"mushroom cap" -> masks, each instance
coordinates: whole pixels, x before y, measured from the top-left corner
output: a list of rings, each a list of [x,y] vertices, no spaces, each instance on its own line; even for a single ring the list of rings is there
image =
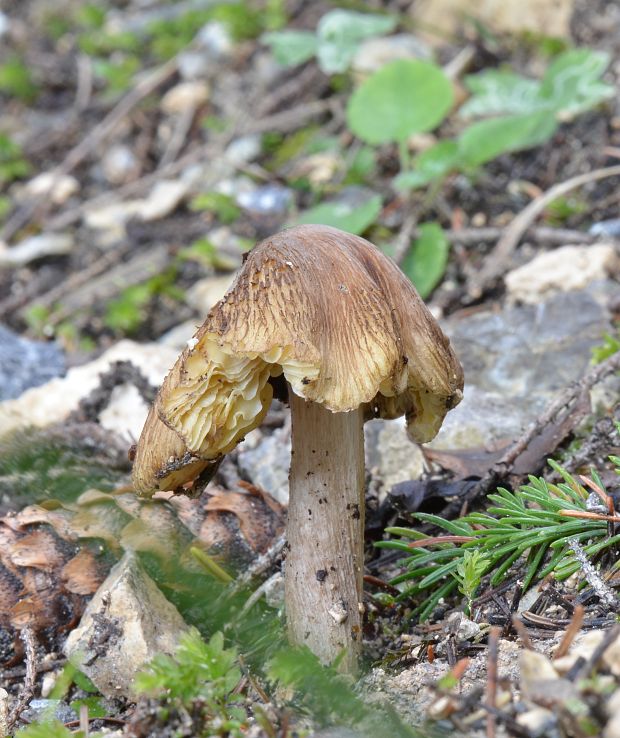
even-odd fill
[[[462,399],[463,372],[448,340],[408,279],[390,259],[366,240],[327,226],[307,225],[287,229],[261,242],[249,253],[230,291],[215,305],[163,383],[138,444],[133,475],[136,491],[145,494],[187,481],[230,450],[265,417],[274,392],[270,380],[283,374],[295,394],[335,412],[348,412],[363,405],[366,417],[395,418],[405,414],[409,433],[414,441],[427,442],[437,434],[446,412]],[[146,448],[155,444],[161,451]]]

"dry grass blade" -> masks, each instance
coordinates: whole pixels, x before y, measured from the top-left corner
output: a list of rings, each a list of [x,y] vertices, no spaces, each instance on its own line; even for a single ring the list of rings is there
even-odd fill
[[[496,734],[496,714],[495,714],[497,690],[499,639],[501,630],[499,626],[493,626],[490,631],[488,641],[488,657],[486,695],[486,706],[488,710],[486,724],[486,732],[487,738],[495,738]]]
[[[585,612],[585,608],[581,605],[577,604],[575,607],[571,621],[563,636],[563,637],[554,654],[553,658],[559,658],[566,655],[576,636],[582,626]]]

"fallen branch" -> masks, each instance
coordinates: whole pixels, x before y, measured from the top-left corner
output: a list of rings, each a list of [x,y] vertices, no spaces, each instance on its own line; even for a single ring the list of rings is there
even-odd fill
[[[535,199],[513,219],[511,223],[504,231],[497,244],[487,257],[485,264],[472,278],[469,288],[469,293],[472,298],[476,299],[480,298],[486,289],[505,272],[507,262],[526,231],[551,202],[588,183],[615,176],[620,176],[620,164],[582,174],[557,184]]]
[[[10,734],[21,714],[28,705],[34,694],[37,670],[36,659],[36,645],[37,643],[34,631],[31,627],[25,627],[20,629],[19,634],[24,646],[25,652],[26,674],[19,696],[18,701],[6,721],[7,725],[7,732]]]

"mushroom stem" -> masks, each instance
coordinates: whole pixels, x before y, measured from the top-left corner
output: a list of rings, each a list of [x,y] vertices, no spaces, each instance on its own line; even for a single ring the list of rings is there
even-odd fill
[[[344,648],[346,652],[339,666],[341,671],[355,672],[361,650],[364,535],[364,452],[363,415],[360,409],[349,412],[333,413],[316,403],[306,401],[289,390],[292,419],[292,458],[290,472],[290,492],[287,527],[288,548],[285,560],[285,599],[289,636],[293,644],[306,645],[326,664],[332,663]]]

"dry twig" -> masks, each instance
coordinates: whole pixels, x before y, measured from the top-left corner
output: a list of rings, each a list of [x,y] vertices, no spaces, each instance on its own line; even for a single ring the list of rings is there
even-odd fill
[[[583,623],[585,608],[581,605],[577,604],[574,609],[573,616],[570,623],[563,636],[561,641],[553,655],[554,659],[560,658],[566,655]]]
[[[485,705],[488,711],[486,725],[486,732],[487,738],[495,738],[496,732],[496,715],[495,711],[496,707],[498,665],[499,639],[501,630],[499,626],[494,626],[490,629],[488,641],[488,659],[487,674],[486,697]]]
[[[18,701],[7,719],[8,733],[12,731],[20,715],[33,697],[36,679],[37,670],[36,659],[36,647],[37,643],[34,631],[31,627],[25,627],[19,630],[20,637],[24,645],[25,652],[26,672],[25,678],[19,696]]]
[[[523,210],[517,215],[506,229],[496,245],[486,259],[485,265],[472,278],[468,293],[477,300],[484,292],[504,271],[512,253],[527,230],[537,218],[551,202],[588,183],[615,176],[620,176],[620,165],[599,169],[577,176],[557,184],[535,199]]]

